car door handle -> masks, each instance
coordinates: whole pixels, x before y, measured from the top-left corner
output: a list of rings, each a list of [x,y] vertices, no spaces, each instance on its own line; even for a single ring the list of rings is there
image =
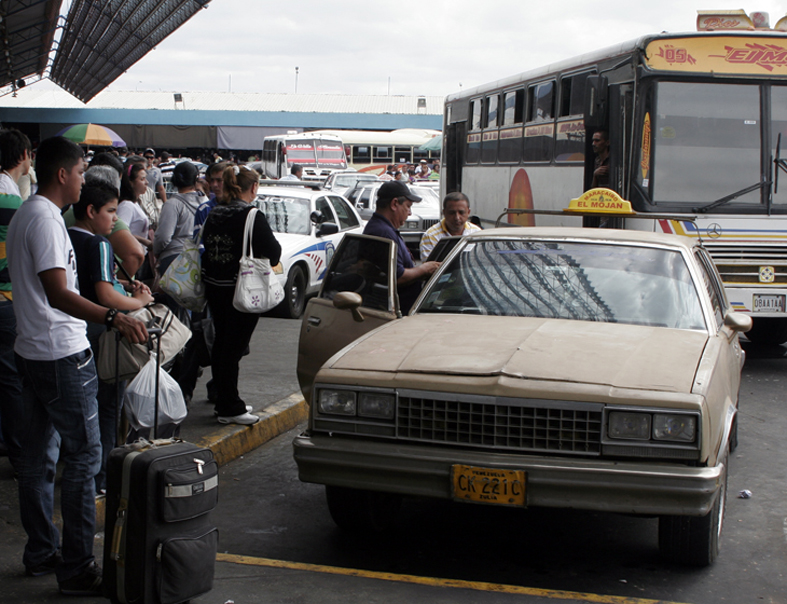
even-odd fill
[[[308,317],[308,324],[314,326],[318,326],[321,322],[321,318],[313,316],[309,316],[311,317]]]

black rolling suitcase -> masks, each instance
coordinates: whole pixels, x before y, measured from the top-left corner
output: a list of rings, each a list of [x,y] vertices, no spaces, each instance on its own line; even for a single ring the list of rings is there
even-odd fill
[[[210,450],[174,438],[128,444],[111,450],[107,464],[107,482],[103,583],[104,595],[113,601],[125,604],[178,604],[208,592],[212,587],[219,532],[211,522],[210,513],[218,501],[218,467]]]

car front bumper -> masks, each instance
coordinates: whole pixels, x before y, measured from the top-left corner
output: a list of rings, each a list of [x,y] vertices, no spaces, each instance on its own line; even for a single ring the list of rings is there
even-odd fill
[[[406,495],[451,499],[451,474],[453,465],[458,464],[506,470],[524,470],[526,474],[526,505],[536,507],[570,508],[635,514],[701,516],[709,512],[719,491],[723,467],[692,467],[666,462],[609,461],[598,459],[534,456],[375,441],[318,434],[303,434],[294,439],[294,454],[301,481]]]

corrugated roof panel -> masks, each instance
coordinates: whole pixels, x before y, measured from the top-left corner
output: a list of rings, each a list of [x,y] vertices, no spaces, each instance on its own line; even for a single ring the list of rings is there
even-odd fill
[[[88,101],[96,95],[207,4],[211,0],[103,0],[99,3],[92,0],[73,0],[67,17],[66,24],[49,77],[55,82],[81,100]]]

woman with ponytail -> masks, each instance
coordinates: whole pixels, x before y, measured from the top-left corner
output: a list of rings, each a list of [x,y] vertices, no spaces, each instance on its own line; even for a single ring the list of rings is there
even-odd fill
[[[230,166],[223,171],[223,197],[207,217],[203,232],[202,276],[206,286],[206,296],[214,324],[215,338],[212,350],[212,372],[216,395],[215,410],[219,422],[249,425],[259,421],[259,416],[250,413],[251,409],[239,396],[238,387],[239,363],[250,341],[260,314],[243,313],[234,308],[233,299],[243,244],[245,225],[248,213],[254,208],[250,205],[256,198],[259,173],[246,167]],[[269,258],[272,267],[279,263],[282,248],[274,236],[263,213],[258,211],[255,216],[252,240],[254,256]]]

